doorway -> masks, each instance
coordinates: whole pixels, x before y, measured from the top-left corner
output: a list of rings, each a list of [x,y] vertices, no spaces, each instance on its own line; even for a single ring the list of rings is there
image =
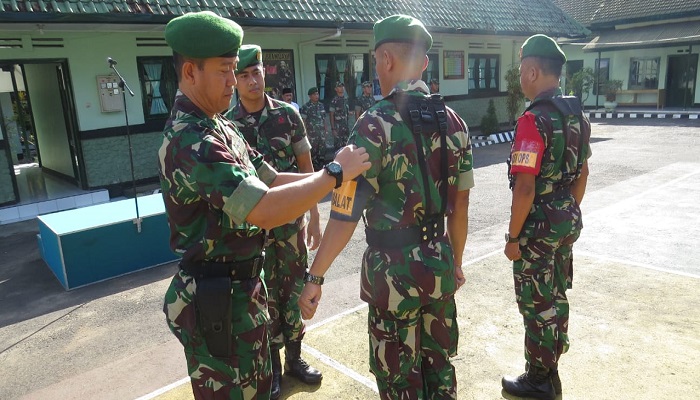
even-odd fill
[[[688,54],[684,55],[669,55],[666,82],[666,94],[665,103],[667,107],[676,107],[686,109],[692,105],[694,100],[696,83],[695,81],[698,63],[698,54]]]
[[[25,204],[64,197],[82,192],[79,187],[81,183],[79,158],[80,152],[76,129],[74,104],[66,60],[32,61],[22,62],[5,61],[0,66],[0,115],[2,119],[2,138],[6,152],[8,165],[0,169],[11,176],[14,193],[14,200],[0,202],[4,204],[20,203]]]

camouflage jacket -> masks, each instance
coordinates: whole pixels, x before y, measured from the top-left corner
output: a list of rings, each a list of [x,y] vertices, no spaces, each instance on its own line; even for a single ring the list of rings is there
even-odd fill
[[[447,185],[448,210],[456,192],[470,189],[474,185],[471,142],[465,122],[451,109],[447,107],[447,152],[448,177],[440,177],[440,132],[423,132],[422,138],[428,173],[428,187],[424,187],[413,134],[410,125],[402,119],[391,99],[394,93],[403,92],[411,96],[426,96],[428,89],[423,81],[415,80],[400,82],[385,99],[378,102],[361,116],[351,132],[349,143],[366,148],[372,167],[362,175],[375,190],[365,206],[367,227],[376,230],[384,230],[416,226],[427,215],[438,213],[441,203],[441,186]],[[437,299],[441,300],[453,294],[457,288],[454,279],[454,258],[447,236],[398,249],[384,249],[368,248],[363,258],[363,269],[361,281],[361,299],[382,309],[397,310],[415,309]],[[433,210],[425,210],[426,196],[431,196]]]
[[[535,196],[540,196],[552,193],[560,186],[564,184],[564,174],[576,172],[579,152],[579,145],[582,134],[584,147],[581,153],[585,160],[591,156],[590,141],[590,123],[586,117],[582,115],[582,119],[575,115],[565,115],[569,128],[568,136],[564,133],[560,113],[550,105],[543,104],[534,106],[528,113],[534,114],[535,125],[542,141],[541,164],[535,180]],[[534,202],[527,219],[521,230],[520,237],[562,237],[570,234],[571,228],[566,222],[571,220],[574,215],[580,215],[580,210],[570,197],[543,203]],[[562,96],[561,89],[545,91],[533,99],[533,103],[540,99],[558,97]],[[519,139],[519,125],[524,124],[526,112],[519,119],[515,129],[516,135],[511,151],[511,160],[514,155],[516,143]]]
[[[357,97],[355,108],[356,111],[362,113],[371,108],[375,103],[376,105],[376,101],[373,96],[365,96],[363,95],[358,98]]]
[[[259,117],[259,121],[247,111],[240,101],[225,115],[231,119],[242,134],[249,145],[263,155],[265,161],[271,165],[279,172],[299,172],[297,161],[297,156],[309,152],[311,147],[307,138],[304,125],[299,114],[291,105],[265,95],[265,105]],[[284,239],[299,231],[299,224],[304,220],[303,216],[294,222],[275,228],[270,231],[271,236],[277,239]]]
[[[335,129],[339,129],[339,127],[348,126],[349,111],[349,107],[347,99],[345,97],[337,96],[332,99],[329,108],[329,112],[333,113],[333,120]]]
[[[301,116],[306,120],[306,126],[308,134],[314,136],[325,135],[325,123],[324,121],[326,112],[324,106],[320,101],[315,103],[311,101],[309,101],[301,107],[300,112]]]
[[[163,142],[159,150],[159,172],[163,197],[171,233],[170,238],[170,247],[186,261],[210,260],[219,262],[246,260],[259,255],[263,247],[261,229],[244,221],[247,216],[267,190],[268,185],[276,178],[276,172],[258,153],[248,146],[233,124],[221,115],[209,118],[183,94],[178,91],[170,116],[165,125]]]

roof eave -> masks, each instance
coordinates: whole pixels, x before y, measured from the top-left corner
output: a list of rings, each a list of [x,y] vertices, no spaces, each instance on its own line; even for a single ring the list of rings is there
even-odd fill
[[[619,25],[623,25],[663,21],[684,18],[700,17],[700,9],[689,12],[677,13],[644,17],[628,18],[623,18],[615,20],[600,22],[593,22],[588,28],[593,31],[600,30],[613,29]]]

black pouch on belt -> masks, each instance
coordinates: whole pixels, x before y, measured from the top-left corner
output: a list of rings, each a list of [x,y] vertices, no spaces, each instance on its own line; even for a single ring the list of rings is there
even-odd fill
[[[231,357],[231,325],[232,321],[231,310],[231,279],[227,276],[223,277],[208,277],[198,278],[195,296],[195,300],[199,326],[211,355],[218,357]]]

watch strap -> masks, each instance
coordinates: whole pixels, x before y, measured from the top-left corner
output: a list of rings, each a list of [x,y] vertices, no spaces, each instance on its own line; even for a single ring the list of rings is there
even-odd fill
[[[304,277],[304,282],[308,282],[313,283],[319,285],[323,285],[325,279],[322,277],[317,276],[310,274],[306,271]]]

